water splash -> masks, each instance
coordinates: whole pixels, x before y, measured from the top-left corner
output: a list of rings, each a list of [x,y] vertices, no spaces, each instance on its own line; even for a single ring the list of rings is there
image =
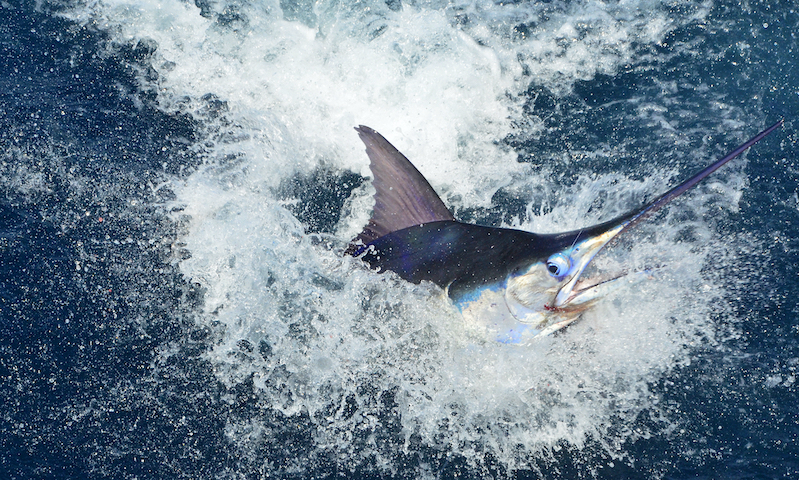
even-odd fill
[[[294,217],[279,189],[287,179],[319,167],[367,173],[367,162],[352,126],[365,123],[378,129],[411,158],[450,204],[458,208],[486,208],[500,189],[536,190],[548,184],[550,169],[533,174],[501,141],[507,135],[529,140],[544,134],[543,111],[525,111],[525,95],[531,82],[557,95],[569,92],[576,81],[614,72],[660,41],[675,25],[705,15],[705,6],[677,19],[659,2],[549,2],[540,4],[450,3],[322,2],[311,4],[138,2],[107,1],[71,15],[111,33],[117,42],[152,43],[157,81],[142,79],[164,110],[190,113],[203,127],[206,136],[193,147],[207,162],[193,176],[173,186],[181,211],[191,219],[184,241],[188,255],[179,265],[186,276],[206,287],[204,323],[217,334],[207,354],[219,379],[230,387],[251,382],[261,415],[229,422],[227,435],[244,452],[254,452],[273,441],[277,424],[287,417],[301,423],[307,451],[347,466],[369,465],[392,473],[407,455],[460,456],[476,469],[492,457],[505,469],[526,468],[565,445],[581,448],[589,441],[600,443],[613,458],[622,443],[650,434],[626,427],[659,407],[648,385],[685,359],[690,345],[713,340],[710,304],[723,293],[715,283],[694,273],[723,248],[710,240],[711,228],[700,218],[687,223],[674,211],[643,233],[625,262],[643,270],[652,265],[667,265],[650,278],[614,294],[567,332],[528,349],[490,343],[461,324],[459,316],[435,287],[409,285],[390,275],[376,275],[339,252],[368,215],[369,184],[356,189],[334,234],[311,233]],[[600,201],[656,194],[669,172],[636,183],[614,174],[580,178],[573,186],[546,193],[558,200],[540,209],[530,208],[519,226],[537,231],[558,231],[612,217],[619,211],[591,209]],[[597,260],[598,267],[619,266],[621,253]],[[701,209],[702,197],[693,197],[691,208]],[[281,470],[303,472],[299,462]],[[653,422],[667,430],[668,417]]]

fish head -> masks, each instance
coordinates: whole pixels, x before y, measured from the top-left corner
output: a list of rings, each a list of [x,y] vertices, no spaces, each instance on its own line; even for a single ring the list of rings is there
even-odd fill
[[[624,274],[618,274],[603,278],[584,278],[583,273],[599,251],[620,234],[630,222],[630,215],[619,219],[584,230],[551,236],[547,245],[567,245],[551,252],[545,257],[511,273],[506,280],[505,302],[512,316],[522,324],[530,325],[541,335],[546,335],[566,326],[575,320],[597,300],[608,292]]]
[[[607,222],[583,230],[554,235],[546,235],[538,243],[546,246],[539,256],[540,260],[532,262],[524,268],[512,271],[506,280],[505,293],[505,303],[512,316],[521,324],[531,326],[539,337],[561,329],[575,320],[600,297],[605,295],[611,287],[618,285],[617,280],[626,276],[621,274],[602,279],[584,279],[583,275],[590,262],[606,245],[650,216],[661,208],[693,187],[699,182],[782,125],[784,121],[780,120],[726,155],[639,209]]]

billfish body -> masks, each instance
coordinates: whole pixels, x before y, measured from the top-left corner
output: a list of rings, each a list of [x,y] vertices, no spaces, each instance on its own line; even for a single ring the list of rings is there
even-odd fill
[[[376,131],[364,126],[356,128],[365,145],[373,175],[375,206],[368,224],[352,242],[346,253],[360,257],[377,271],[392,271],[409,282],[430,281],[444,289],[468,322],[482,327],[496,340],[507,343],[523,343],[561,329],[577,319],[603,292],[611,281],[582,285],[581,275],[596,253],[621,232],[628,230],[780,126],[780,120],[727,155],[641,208],[607,222],[578,230],[556,234],[538,234],[515,229],[488,227],[460,222],[455,219],[426,180],[404,156]]]

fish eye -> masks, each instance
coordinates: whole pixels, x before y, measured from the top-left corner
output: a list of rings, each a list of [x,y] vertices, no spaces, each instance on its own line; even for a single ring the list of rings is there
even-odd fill
[[[561,254],[555,254],[548,259],[546,263],[546,267],[548,271],[552,276],[556,277],[560,277],[566,274],[570,267],[570,261],[565,255]]]

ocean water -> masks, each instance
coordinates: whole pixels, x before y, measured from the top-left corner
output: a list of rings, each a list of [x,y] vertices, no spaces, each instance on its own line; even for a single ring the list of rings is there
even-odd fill
[[[799,306],[799,194],[795,111],[799,110],[798,7],[791,1],[557,0],[531,2],[359,0],[236,1],[122,0],[67,2],[0,2],[0,406],[0,478],[172,478],[215,479],[273,478],[770,479],[799,477]],[[353,127],[363,123],[381,132],[415,163],[460,220],[546,232],[569,230],[603,221],[640,205],[781,118],[785,125],[596,259],[596,269],[648,270],[649,276],[614,291],[565,332],[524,348],[491,342],[469,329],[436,287],[373,273],[341,252],[369,218],[371,191],[367,157]]]

